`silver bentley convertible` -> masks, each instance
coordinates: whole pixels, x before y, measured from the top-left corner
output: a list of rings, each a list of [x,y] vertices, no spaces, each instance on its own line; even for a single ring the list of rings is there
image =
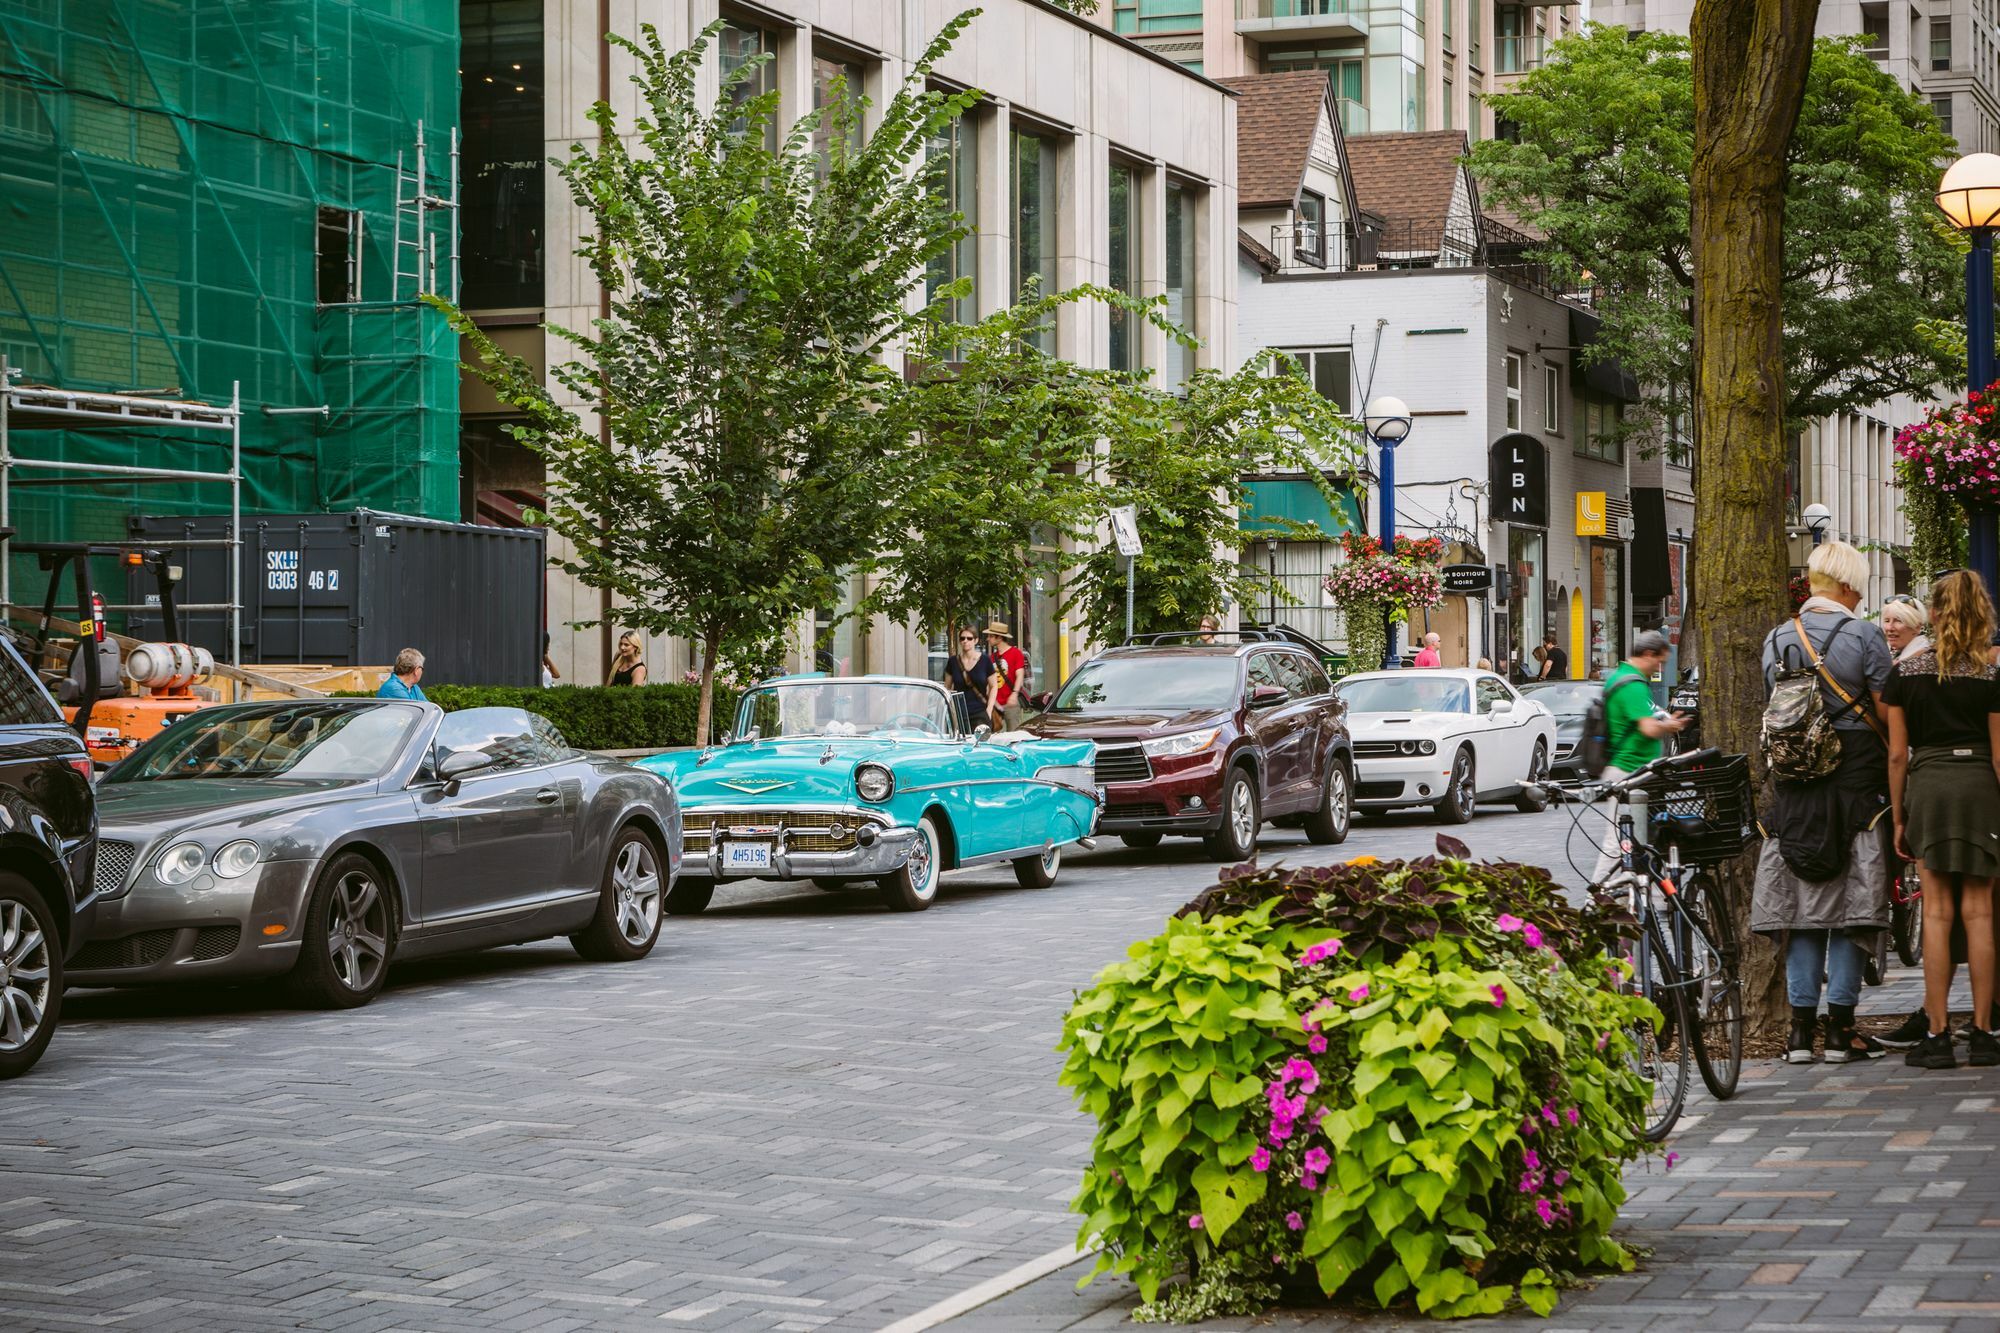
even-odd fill
[[[155,737],[106,774],[98,786],[100,838],[94,878],[101,900],[92,937],[67,969],[72,987],[285,976],[299,999],[323,1007],[357,1007],[380,991],[391,962],[565,935],[586,960],[634,961],[651,951],[682,852],[680,817],[672,787],[661,776],[571,748],[547,720],[514,708],[477,708],[447,714],[428,702],[317,698],[232,705],[198,711]]]

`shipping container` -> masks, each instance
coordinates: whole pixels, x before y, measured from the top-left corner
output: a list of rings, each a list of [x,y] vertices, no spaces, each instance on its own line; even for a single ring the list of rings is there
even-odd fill
[[[426,654],[425,684],[538,685],[545,627],[545,533],[541,528],[515,529],[435,521],[367,510],[338,513],[245,517],[241,559],[244,663],[311,663],[338,666],[387,666],[404,646]],[[228,603],[228,547],[175,544],[228,537],[228,516],[137,516],[130,521],[133,538],[177,554],[184,573],[177,599],[186,604]],[[183,613],[183,637],[227,660],[228,632],[226,612]],[[141,610],[128,616],[127,632],[141,638],[163,636],[162,618]],[[134,575],[129,602],[155,604],[158,595]]]

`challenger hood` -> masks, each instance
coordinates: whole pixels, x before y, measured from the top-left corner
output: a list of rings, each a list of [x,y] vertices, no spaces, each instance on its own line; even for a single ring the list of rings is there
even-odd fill
[[[1472,729],[1477,719],[1467,714],[1441,713],[1414,713],[1405,712],[1349,712],[1348,721],[1351,735],[1356,739],[1390,739],[1434,737]]]
[[[867,738],[803,738],[740,743],[708,750],[706,763],[697,749],[643,759],[639,765],[670,777],[682,802],[690,806],[755,805],[776,807],[794,803],[817,803],[852,799],[852,772],[858,764],[873,761],[895,770],[897,758],[937,747],[937,742]]]

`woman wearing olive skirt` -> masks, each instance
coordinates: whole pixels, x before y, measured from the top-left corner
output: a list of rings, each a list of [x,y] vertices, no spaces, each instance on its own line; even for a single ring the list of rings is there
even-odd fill
[[[1898,854],[1917,861],[1923,887],[1924,966],[1928,1033],[1906,1056],[1911,1067],[1949,1069],[1956,1064],[1948,1021],[1948,997],[1955,970],[1949,943],[1955,915],[1963,915],[1975,1019],[1987,1016],[1994,997],[1995,949],[1992,925],[1994,881],[2000,874],[2000,671],[1988,659],[1996,611],[1979,577],[1962,569],[1937,579],[1931,597],[1932,647],[1896,664],[1882,693],[1889,735],[1890,784]],[[1975,1023],[1969,1037],[1969,1064],[2000,1065],[2000,1039]]]

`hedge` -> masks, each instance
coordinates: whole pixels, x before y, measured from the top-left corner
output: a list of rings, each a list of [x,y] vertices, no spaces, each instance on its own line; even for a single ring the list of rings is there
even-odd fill
[[[637,686],[558,686],[554,688],[440,685],[425,687],[426,697],[447,711],[493,706],[520,708],[549,718],[572,745],[588,750],[614,750],[693,745],[700,688],[688,684],[668,683]],[[718,736],[735,717],[738,694],[717,688],[712,732]]]

